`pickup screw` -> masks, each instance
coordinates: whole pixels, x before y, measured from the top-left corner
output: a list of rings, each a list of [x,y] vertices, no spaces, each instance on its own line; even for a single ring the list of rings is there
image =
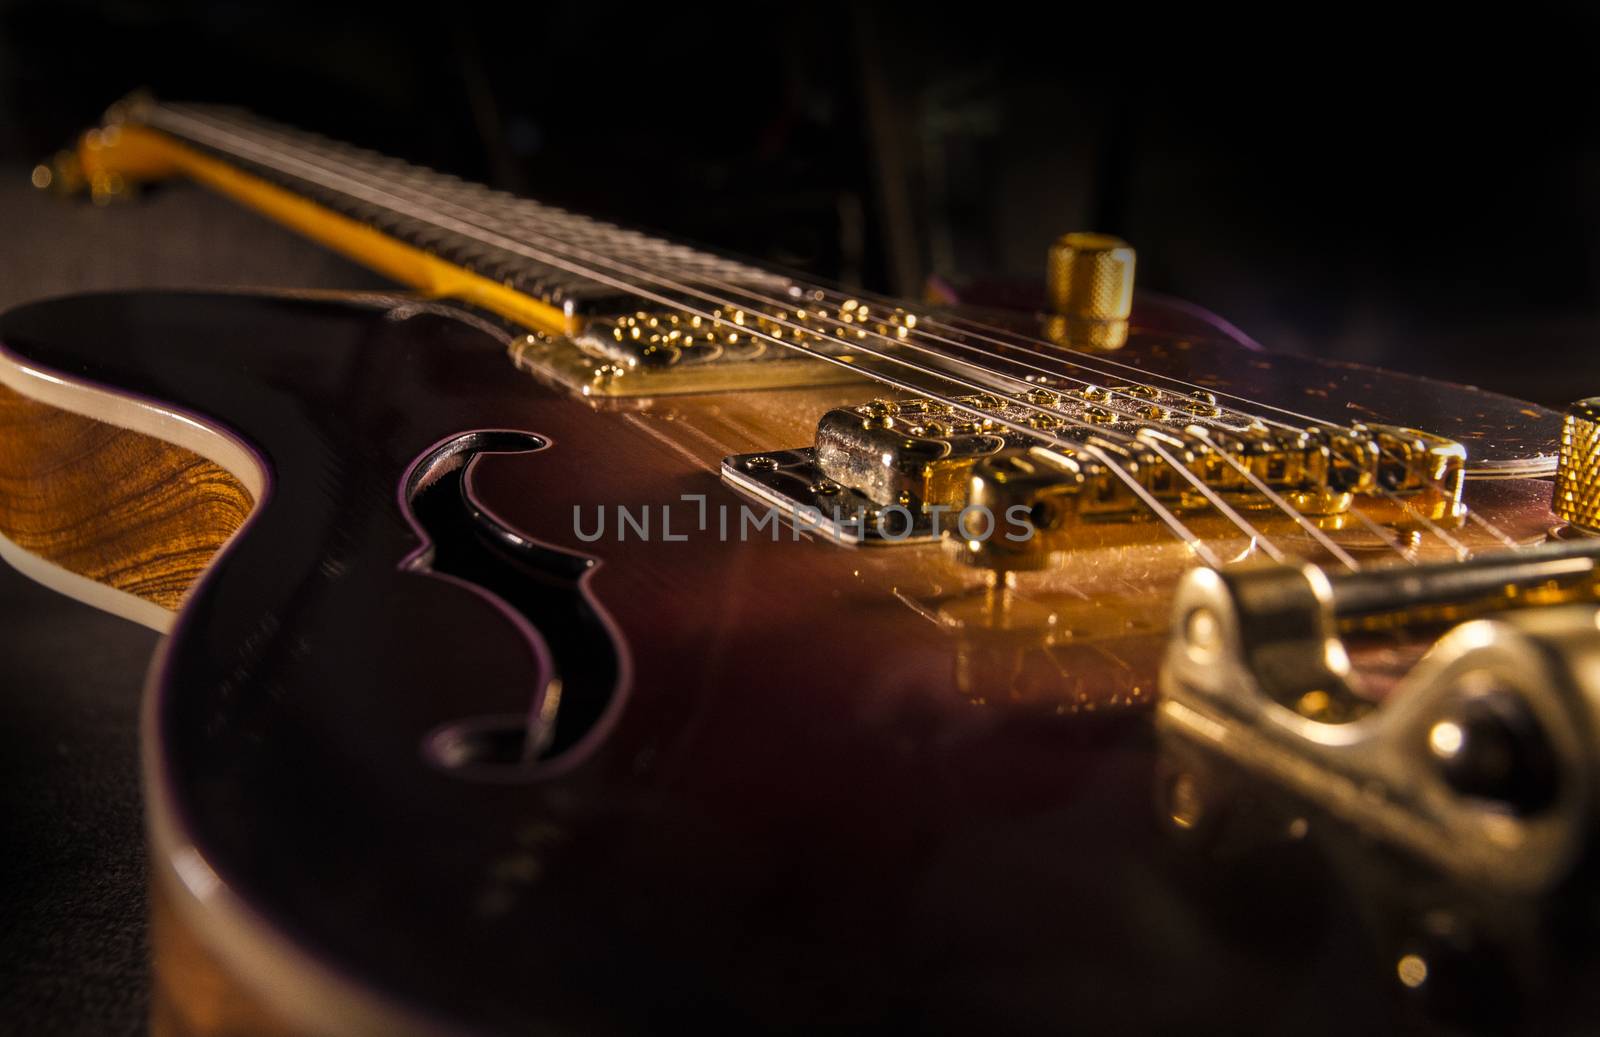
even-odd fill
[[[761,472],[769,472],[774,471],[780,466],[775,458],[765,455],[758,455],[745,460],[745,468],[750,471]]]

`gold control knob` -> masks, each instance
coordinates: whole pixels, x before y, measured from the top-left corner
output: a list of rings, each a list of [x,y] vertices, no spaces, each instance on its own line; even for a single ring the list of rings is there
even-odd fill
[[[1120,238],[1092,232],[1073,232],[1059,237],[1049,250],[1047,266],[1047,291],[1052,314],[1046,319],[1047,332],[1053,341],[1069,348],[1104,350],[1118,349],[1126,342],[1132,299],[1136,258],[1135,250]]]
[[[1552,511],[1571,526],[1586,533],[1600,535],[1600,396],[1578,401],[1568,408],[1564,423],[1553,495]]]

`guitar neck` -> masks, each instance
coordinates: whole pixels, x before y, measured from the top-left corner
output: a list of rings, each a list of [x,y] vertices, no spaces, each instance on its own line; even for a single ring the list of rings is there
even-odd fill
[[[129,179],[185,175],[399,282],[430,295],[460,299],[526,327],[551,334],[575,334],[590,317],[633,312],[639,292],[632,272],[669,266],[687,286],[732,285],[757,291],[785,291],[788,280],[745,264],[523,198],[223,107],[148,102],[130,107],[120,120],[88,135],[79,154],[91,189],[113,190]]]

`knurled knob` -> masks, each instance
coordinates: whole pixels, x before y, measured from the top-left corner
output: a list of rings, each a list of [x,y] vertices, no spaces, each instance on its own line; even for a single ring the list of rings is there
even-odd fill
[[[1553,512],[1570,525],[1587,533],[1600,534],[1600,397],[1593,397],[1576,402],[1568,409],[1564,422],[1552,503]]]
[[[1080,344],[1093,348],[1116,348],[1126,341],[1127,323],[1131,310],[1136,259],[1135,250],[1124,241],[1111,235],[1076,231],[1059,237],[1050,247],[1047,264],[1047,289],[1052,316],[1049,321],[1051,337],[1065,344]]]

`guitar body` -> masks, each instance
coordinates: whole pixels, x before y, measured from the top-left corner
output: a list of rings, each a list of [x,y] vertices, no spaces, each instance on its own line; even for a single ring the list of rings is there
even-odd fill
[[[9,437],[7,476],[66,507],[60,472],[122,474],[129,449],[168,459],[173,505],[127,522],[114,481],[104,486],[96,564],[36,531],[26,550],[21,507],[4,516],[11,556],[64,588],[157,626],[195,557],[232,540],[187,591],[149,678],[144,752],[156,898],[157,1029],[173,1033],[633,1032],[682,1028],[1003,1030],[1227,1028],[1346,1032],[1430,1011],[1392,977],[1437,885],[1399,882],[1413,866],[1319,822],[1243,852],[1173,838],[1157,788],[1163,764],[1149,713],[1167,618],[1153,596],[1191,561],[1151,523],[1144,539],[1090,543],[1065,573],[1084,606],[1039,615],[941,546],[848,549],[775,523],[752,530],[716,470],[721,457],[808,442],[818,412],[873,395],[868,385],[681,397],[607,408],[548,388],[508,367],[503,332],[453,311],[401,298],[167,293],[88,296],[34,304],[0,318],[0,345],[16,412],[90,410],[153,438],[76,452]],[[1534,540],[1550,525],[1547,483],[1469,482],[1468,497],[1501,529]],[[1549,977],[1469,992],[1477,1021],[1527,1018]],[[1470,390],[1432,387],[1442,413],[1467,413]],[[169,584],[133,577],[163,558]],[[1570,1007],[1543,998],[1539,1017]]]

